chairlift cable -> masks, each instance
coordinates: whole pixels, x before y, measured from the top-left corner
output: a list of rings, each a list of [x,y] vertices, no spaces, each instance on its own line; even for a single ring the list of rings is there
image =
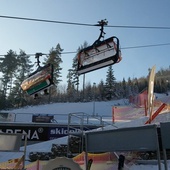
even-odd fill
[[[145,48],[152,47],[161,46],[165,46],[170,45],[170,43],[164,43],[160,44],[156,44],[146,45],[138,46],[124,47],[120,49],[126,49],[139,48]]]
[[[100,24],[92,24],[84,23],[72,22],[51,20],[43,19],[30,18],[22,17],[18,17],[10,16],[0,15],[0,18],[10,19],[23,20],[28,21],[43,22],[51,23],[60,24],[74,25],[81,26],[92,26],[97,27],[95,26],[100,26]],[[105,27],[121,28],[130,29],[170,29],[170,27],[168,27],[162,26],[164,27],[158,26],[138,26],[128,25],[130,26],[126,25],[105,25]]]
[[[153,47],[166,46],[170,45],[170,43],[165,43],[161,44],[154,44],[150,45],[136,46],[122,47],[121,46],[121,50],[126,50],[136,48],[146,48]],[[59,53],[64,55],[67,54],[75,54],[78,52],[76,51],[69,51],[65,52]],[[35,54],[26,54],[26,56],[35,56]],[[3,54],[5,55],[1,54],[0,57],[3,57],[9,55],[7,54]],[[50,54],[43,53],[43,55],[48,55]],[[4,58],[0,58],[0,60],[2,59]],[[17,56],[19,56],[18,54]]]
[[[73,22],[69,22],[59,21],[51,20],[39,19],[31,18],[19,17],[5,16],[0,15],[0,18],[12,19],[21,20],[31,21],[44,22],[52,23],[59,24],[65,24],[74,25],[89,26],[97,26],[99,25],[91,24],[79,23]]]
[[[170,29],[170,27],[166,27],[156,26],[139,26],[125,25],[127,26],[123,25],[119,25],[115,26],[117,25],[111,26],[113,25],[108,25],[104,27],[108,27],[121,28],[134,29]]]

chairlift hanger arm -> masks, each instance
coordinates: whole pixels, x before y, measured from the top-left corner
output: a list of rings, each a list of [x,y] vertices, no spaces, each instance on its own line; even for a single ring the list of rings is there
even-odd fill
[[[36,61],[38,68],[41,67],[40,64],[41,63],[39,59],[40,56],[45,55],[41,53],[37,53],[36,52],[35,57],[37,59],[37,63]]]
[[[98,38],[93,44],[94,45],[98,43],[99,41],[100,43],[100,39],[105,37],[103,36],[106,34],[104,31],[104,26],[108,24],[108,22],[105,18],[105,20],[98,21],[99,24],[95,25],[97,26],[101,26],[100,30],[100,34]],[[103,34],[104,34],[104,35],[103,35]]]

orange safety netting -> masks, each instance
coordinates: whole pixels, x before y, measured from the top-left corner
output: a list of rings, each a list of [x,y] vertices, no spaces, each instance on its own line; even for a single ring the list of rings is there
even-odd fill
[[[133,120],[144,116],[145,114],[145,108],[139,107],[139,108],[131,106],[115,106],[113,107],[112,108],[112,119],[113,123],[115,121],[130,120]]]
[[[133,104],[134,105],[122,106],[113,106],[112,109],[112,120],[113,122],[117,121],[128,120],[133,120],[144,116],[148,116],[147,113],[147,106],[148,94],[147,90],[146,90],[141,93],[135,96],[130,96],[129,99],[129,103]],[[170,110],[170,106],[166,103],[170,102],[170,96],[164,96],[163,98],[159,98],[159,100],[155,95],[155,99],[153,103],[153,112],[155,112],[161,107],[164,102],[165,104],[165,105],[158,114],[159,114],[162,112],[168,110],[166,109]]]
[[[3,169],[3,170],[6,169],[14,169],[16,165],[22,158],[17,158],[15,159],[11,159],[5,162],[0,163],[0,170]],[[22,170],[23,168],[23,162],[22,162],[18,165],[17,169],[19,170]]]
[[[129,99],[129,103],[135,104],[136,106],[140,107],[144,107],[145,105],[145,101],[147,101],[148,97],[148,93],[146,89],[144,92],[143,90],[143,92],[139,94],[134,96],[130,96]]]
[[[117,158],[113,153],[107,152],[105,153],[97,153],[99,154],[88,153],[88,158],[89,160],[92,159],[94,163],[95,162],[99,162],[112,161],[116,161],[117,159]],[[82,152],[82,153],[73,158],[73,160],[79,164],[84,164],[85,160],[85,152]]]

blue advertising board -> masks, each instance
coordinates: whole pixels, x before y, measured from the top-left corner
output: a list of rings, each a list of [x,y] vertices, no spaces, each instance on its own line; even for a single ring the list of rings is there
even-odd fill
[[[29,145],[30,141],[32,143],[40,142],[55,139],[69,135],[68,134],[68,125],[66,124],[47,123],[8,123],[7,123],[0,123],[0,132],[9,133],[18,133],[27,134],[27,140]],[[69,130],[71,133],[75,133],[80,131],[80,125],[74,125],[74,127],[73,128],[69,128]],[[96,126],[92,125],[86,125],[88,126],[84,126],[83,130],[88,130],[92,129],[97,128]],[[24,139],[24,135],[22,139],[23,141]]]

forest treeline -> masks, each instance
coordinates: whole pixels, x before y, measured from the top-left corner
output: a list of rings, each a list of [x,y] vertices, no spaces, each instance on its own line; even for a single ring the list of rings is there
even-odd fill
[[[48,88],[48,93],[45,93],[42,91],[38,93],[38,97],[35,99],[34,95],[31,96],[27,94],[21,88],[21,83],[32,73],[35,68],[35,63],[31,63],[30,55],[27,54],[21,49],[18,55],[14,50],[9,50],[5,56],[0,60],[0,71],[1,75],[0,82],[0,110],[4,109],[8,109],[21,107],[29,105],[33,105],[50,103],[63,102],[79,102],[100,101],[104,101],[125,98],[129,98],[129,96],[136,95],[148,87],[148,77],[132,78],[129,77],[128,80],[122,79],[122,81],[117,81],[113,71],[112,66],[109,66],[106,75],[105,80],[101,80],[98,84],[92,83],[94,84],[89,83],[83,84],[83,88],[79,88],[79,77],[77,74],[77,59],[76,54],[74,58],[73,57],[72,68],[68,68],[67,80],[66,84],[62,86],[61,84],[62,70],[61,66],[62,60],[62,53],[63,49],[61,47],[58,43],[55,48],[53,47],[49,50],[49,54],[45,56],[45,58],[42,64],[45,65],[49,63],[53,64],[54,68],[53,77],[54,85]],[[170,67],[168,68],[162,68],[156,73],[155,80],[154,92],[161,93],[167,93],[170,88]],[[86,41],[82,46],[78,48],[77,52],[87,45]]]

